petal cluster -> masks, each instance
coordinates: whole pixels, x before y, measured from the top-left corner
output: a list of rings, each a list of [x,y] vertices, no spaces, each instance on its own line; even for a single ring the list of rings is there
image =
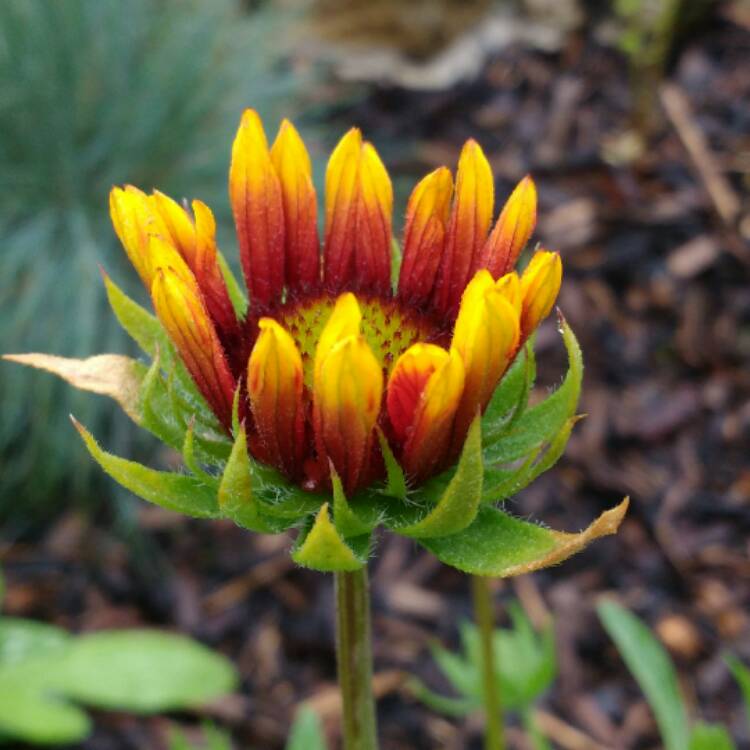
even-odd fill
[[[323,242],[317,234],[317,198],[309,155],[296,129],[285,120],[270,146],[257,112],[246,110],[232,148],[229,187],[248,302],[244,310],[230,294],[229,276],[216,245],[214,217],[204,204],[194,200],[191,211],[159,192],[148,195],[131,186],[113,189],[110,198],[112,221],[127,253],[151,295],[156,313],[187,369],[221,424],[230,432],[236,396],[252,454],[307,488],[326,486],[335,473],[348,495],[366,486],[385,473],[380,441],[384,438],[412,484],[421,482],[451,464],[458,456],[474,418],[485,409],[495,389],[524,342],[552,308],[561,283],[562,266],[558,254],[539,249],[521,274],[513,270],[534,229],[537,193],[529,176],[520,181],[494,223],[494,183],[491,169],[478,143],[469,140],[462,150],[455,178],[445,166],[434,171],[417,184],[408,202],[398,283],[393,289],[393,187],[374,147],[354,128],[343,137],[331,155],[326,173]]]

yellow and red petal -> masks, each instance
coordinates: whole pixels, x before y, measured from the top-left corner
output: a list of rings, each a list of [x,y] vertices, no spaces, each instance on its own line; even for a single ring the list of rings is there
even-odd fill
[[[354,287],[373,293],[387,295],[391,287],[392,219],[393,205],[393,194],[391,182],[385,167],[372,144],[365,142],[362,147],[360,157],[355,248]]]
[[[280,181],[285,227],[284,239],[286,284],[291,293],[311,291],[316,288],[320,280],[319,243],[317,229],[317,198],[313,183],[311,162],[306,148],[296,129],[288,120],[283,120],[270,153],[272,162]]]
[[[291,335],[273,319],[263,317],[258,324],[260,332],[248,362],[247,388],[254,425],[261,443],[262,453],[275,465],[280,467],[290,478],[299,478],[302,473],[305,444],[305,429],[303,395],[303,367],[301,355]]]
[[[187,283],[194,287],[197,292],[199,288],[193,273],[180,253],[172,244],[161,235],[152,235],[147,238],[147,248],[144,254],[147,275],[152,285],[157,269],[170,267]]]
[[[550,312],[556,300],[562,282],[562,263],[558,253],[544,250],[537,251],[520,278],[520,284],[522,301],[521,322],[521,334],[523,339],[529,336]]]
[[[536,225],[537,205],[537,194],[533,180],[527,175],[518,184],[505,204],[495,225],[482,251],[479,266],[488,269],[493,277],[497,279],[513,269],[520,254],[528,242]]]
[[[414,480],[418,482],[425,479],[441,468],[446,459],[450,448],[456,414],[465,388],[465,369],[462,357],[453,347],[428,380],[422,392],[415,412],[412,426],[401,456],[402,465],[407,474]]]
[[[337,298],[334,308],[321,333],[316,346],[313,368],[314,378],[318,378],[320,369],[324,360],[330,351],[338,342],[351,335],[359,335],[362,317],[358,301],[353,293],[347,292]]]
[[[398,291],[399,298],[408,304],[423,305],[429,301],[436,279],[438,269],[442,256],[450,212],[450,202],[453,190],[453,182],[451,172],[445,167],[441,167],[429,174],[419,182],[412,192],[407,207],[403,246],[403,258],[400,273]]]
[[[191,268],[195,271],[195,260],[196,236],[194,223],[185,208],[168,196],[158,191],[154,191],[153,195],[149,198],[154,211],[160,218],[166,231],[164,238],[170,242],[180,253]]]
[[[346,492],[353,493],[371,478],[374,432],[381,405],[383,385],[383,375],[381,366],[362,335],[350,335],[338,341],[321,361],[313,389],[313,423],[319,459],[324,463],[330,461],[340,476]]]
[[[386,170],[372,144],[362,142],[360,130],[354,128],[343,137],[331,155],[326,174],[326,222],[324,256],[324,279],[327,290],[336,293],[346,288],[364,290],[375,293],[387,294],[390,289],[391,247],[393,196],[391,183]]]
[[[465,386],[457,414],[453,446],[454,452],[459,448],[476,413],[484,409],[500,379],[517,352],[520,340],[519,309],[509,302],[502,289],[498,289],[489,272],[483,269],[477,272],[465,290],[453,334],[452,345],[461,356],[465,367]]]
[[[224,352],[195,282],[185,278],[171,266],[159,265],[155,271],[151,292],[155,310],[159,319],[174,343],[189,373],[224,427],[229,431],[231,427],[232,403],[236,383],[230,372]]]
[[[154,211],[148,195],[128,184],[125,188],[115,187],[110,191],[110,214],[114,229],[124,248],[129,259],[141,278],[146,288],[150,289],[152,278],[152,269],[148,254],[150,236],[154,235],[167,236],[167,230],[160,218]]]
[[[479,258],[481,250],[484,245],[492,218],[494,199],[494,182],[490,166],[480,146],[473,140],[469,140],[462,149],[457,172],[453,205],[433,298],[433,307],[440,313],[453,316],[458,308],[463,291]]]
[[[333,293],[341,290],[352,281],[354,270],[354,257],[356,233],[360,156],[362,145],[361,132],[356,128],[352,128],[341,139],[332,153],[328,163],[325,181],[325,230],[324,253],[324,277],[326,288]]]
[[[495,286],[518,311],[520,316],[523,295],[521,290],[520,279],[516,271],[511,271],[498,279],[495,283]]]
[[[415,420],[415,415],[424,389],[432,376],[449,358],[448,352],[441,347],[426,343],[417,343],[408,348],[397,360],[389,377],[386,396],[386,408],[394,439],[402,445],[408,437]]]
[[[193,200],[192,208],[195,219],[195,249],[192,269],[205,300],[208,311],[215,323],[222,341],[231,342],[239,335],[239,324],[219,262],[218,251],[216,243],[216,223],[210,208],[200,200]]]
[[[284,215],[280,182],[272,162],[261,120],[255,111],[248,109],[243,114],[239,129],[233,144],[229,180],[230,198],[235,221],[240,249],[240,257],[252,305],[256,309],[262,309],[281,300],[284,284],[285,261],[284,256]]]

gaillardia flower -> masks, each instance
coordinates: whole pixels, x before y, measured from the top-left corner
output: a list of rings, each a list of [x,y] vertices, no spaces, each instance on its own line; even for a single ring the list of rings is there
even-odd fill
[[[209,208],[197,199],[189,208],[156,191],[149,195],[132,186],[112,189],[109,206],[115,231],[152,300],[155,319],[105,279],[110,300],[121,323],[154,359],[151,368],[115,355],[79,363],[31,354],[24,361],[58,372],[77,385],[115,396],[138,422],[184,453],[186,473],[157,472],[106,454],[79,425],[90,451],[113,477],[146,499],[195,515],[232,517],[239,524],[262,533],[300,527],[293,555],[299,563],[324,570],[354,569],[366,561],[372,530],[380,523],[418,540],[445,561],[467,571],[498,575],[526,571],[564,559],[595,537],[616,530],[626,506],[614,508],[580,534],[561,534],[508,516],[494,504],[514,493],[558,460],[575,421],[581,374],[580,352],[570,328],[560,319],[571,367],[561,387],[539,405],[527,406],[534,376],[533,333],[555,304],[562,277],[561,257],[551,250],[535,249],[522,272],[515,269],[536,223],[536,191],[530,176],[521,180],[494,221],[494,181],[487,158],[473,139],[463,146],[455,176],[443,166],[419,181],[408,201],[401,250],[392,233],[393,193],[389,176],[373,145],[352,128],[331,154],[326,173],[322,238],[318,231],[318,202],[309,155],[294,125],[284,120],[270,147],[258,114],[247,109],[232,147],[229,188],[246,296],[216,246],[216,224]]]

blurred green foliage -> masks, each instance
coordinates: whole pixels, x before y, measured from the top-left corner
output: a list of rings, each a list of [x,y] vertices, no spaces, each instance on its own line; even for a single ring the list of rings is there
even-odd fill
[[[613,11],[619,22],[618,46],[627,57],[630,67],[631,88],[634,125],[645,134],[654,124],[658,110],[656,95],[671,55],[683,36],[703,20],[716,4],[716,0],[635,0],[614,0]]]
[[[182,733],[177,730],[173,731],[169,739],[169,750],[232,750],[232,743],[228,734],[208,723],[203,729],[204,742],[198,745],[191,744],[187,738]]]
[[[0,619],[0,740],[14,739],[36,744],[57,746],[82,740],[90,734],[93,724],[79,705],[147,715],[177,710],[190,710],[232,691],[236,685],[236,672],[227,660],[188,638],[173,634],[144,630],[103,631],[75,637],[54,626],[34,621],[8,617]]]
[[[645,623],[615,601],[607,600],[598,605],[598,615],[605,629],[616,645],[623,660],[644,694],[655,716],[664,747],[669,750],[735,750],[735,744],[727,729],[723,725],[689,721],[689,712],[681,693],[677,673],[669,654]],[[750,671],[735,657],[729,656],[727,662],[741,690],[750,721]]]
[[[229,0],[206,3],[190,0],[4,0],[0,5],[0,174],[0,352],[42,351],[80,357],[107,351],[126,352],[129,346],[106,305],[98,264],[137,294],[144,295],[115,240],[106,214],[110,186],[128,181],[147,189],[156,186],[178,198],[200,196],[215,208],[225,237],[228,212],[226,185],[231,140],[243,106],[253,106],[273,122],[281,113],[294,114],[288,101],[305,83],[284,66],[282,41],[287,20],[279,11],[259,10],[248,13]],[[54,512],[68,498],[85,499],[106,484],[74,438],[66,416],[71,411],[96,427],[109,445],[133,450],[134,431],[101,399],[83,398],[52,378],[0,362],[0,453],[3,469],[0,485],[0,520],[27,520]]]
[[[551,747],[536,725],[533,713],[537,703],[556,678],[557,666],[553,627],[551,623],[540,631],[536,631],[519,604],[513,603],[509,608],[511,627],[507,629],[497,629],[494,633],[494,652],[504,710],[519,714],[535,750],[547,750]],[[412,678],[409,684],[411,692],[426,705],[439,712],[451,716],[462,716],[483,709],[482,656],[479,631],[475,625],[465,622],[460,625],[461,653],[455,653],[435,644],[432,651],[437,666],[459,696],[451,697],[436,693],[416,678]]]
[[[319,717],[313,709],[303,706],[296,713],[286,745],[286,750],[327,750],[327,745]]]

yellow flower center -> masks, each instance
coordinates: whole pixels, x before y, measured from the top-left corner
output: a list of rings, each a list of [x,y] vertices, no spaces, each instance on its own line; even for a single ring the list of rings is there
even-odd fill
[[[436,341],[443,337],[430,317],[404,307],[396,300],[363,295],[356,295],[362,314],[362,332],[369,346],[384,369],[388,372],[400,355],[415,343],[422,341]],[[305,375],[305,383],[309,388],[312,384],[312,364],[320,335],[333,310],[336,300],[328,296],[302,299],[288,303],[278,310],[275,315],[278,321],[292,336],[302,356]]]

